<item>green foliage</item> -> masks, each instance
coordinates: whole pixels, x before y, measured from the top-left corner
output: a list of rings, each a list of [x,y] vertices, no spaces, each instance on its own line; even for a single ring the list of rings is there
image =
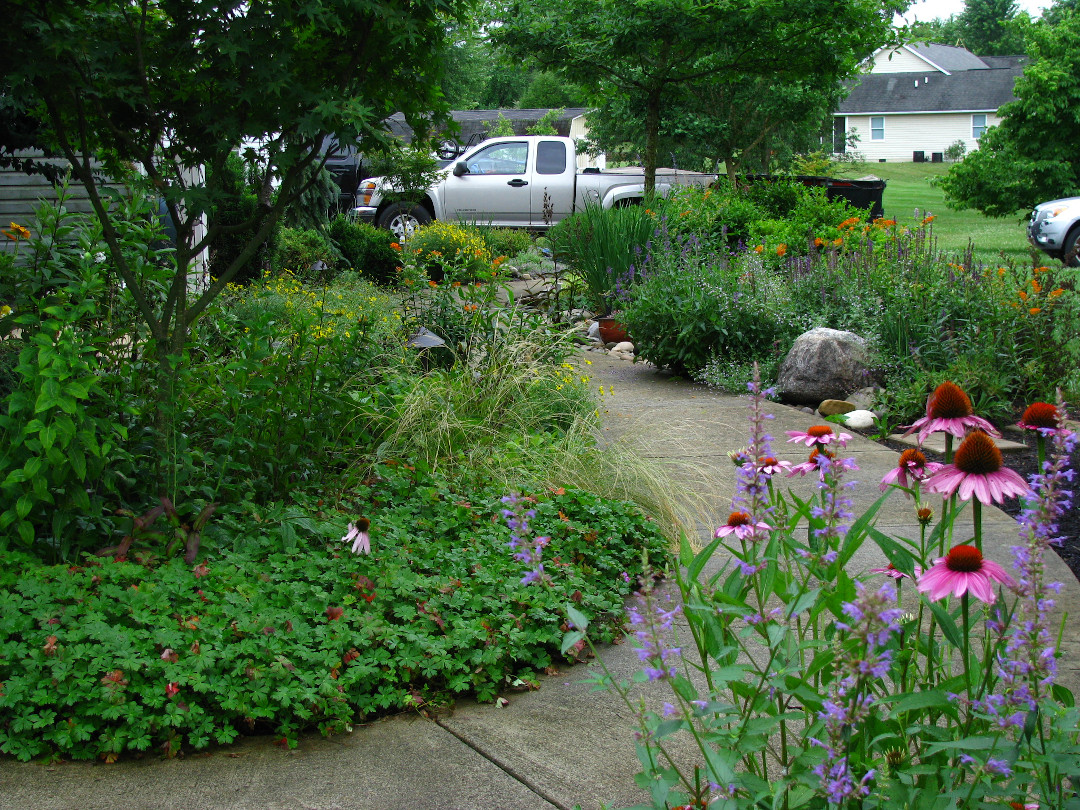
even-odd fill
[[[381,193],[385,202],[418,204],[425,196],[428,189],[442,178],[441,169],[435,155],[431,144],[420,138],[416,138],[409,144],[395,143],[392,148],[379,155],[372,163],[373,176],[384,177]]]
[[[209,221],[211,226],[222,229],[221,234],[213,246],[210,255],[210,274],[216,278],[224,274],[241,254],[259,230],[258,198],[245,181],[246,169],[243,161],[237,153],[230,153],[220,171],[221,176],[215,179],[220,191],[209,212]],[[273,234],[257,252],[249,258],[234,272],[233,279],[240,283],[256,279],[261,275],[261,266],[267,259],[268,247],[274,240]]]
[[[577,442],[571,452],[587,453],[593,444],[577,435],[592,422],[597,404],[584,381],[565,360],[573,345],[569,336],[546,327],[541,317],[516,308],[505,310],[495,307],[497,290],[454,289],[449,284],[426,290],[406,302],[410,323],[421,324],[445,340],[447,346],[425,350],[425,361],[435,370],[403,382],[401,394],[374,416],[378,421],[378,456],[418,459],[430,467],[467,473],[485,469],[492,475],[543,475],[549,447],[558,447],[567,435]]]
[[[491,255],[496,257],[503,256],[509,258],[515,257],[533,247],[533,238],[526,229],[504,228],[489,228],[481,227],[480,232],[486,242]]]
[[[533,135],[546,135],[555,136],[559,134],[556,124],[557,120],[564,112],[564,108],[550,109],[535,123],[526,128],[526,134]]]
[[[340,143],[359,142],[368,153],[391,143],[383,122],[392,113],[401,111],[416,130],[441,120],[447,111],[439,93],[440,63],[435,56],[447,36],[447,23],[464,15],[464,3],[423,0],[404,6],[390,0],[319,0],[301,5],[283,0],[226,3],[144,4],[133,9],[105,0],[59,0],[45,5],[19,0],[7,9],[20,25],[6,27],[0,37],[0,69],[10,85],[19,89],[25,107],[38,113],[43,143],[72,161],[74,175],[87,189],[103,228],[108,217],[94,160],[105,158],[105,173],[115,182],[144,182],[165,199],[178,232],[172,280],[163,296],[143,287],[139,275],[113,241],[108,248],[112,264],[137,301],[139,316],[155,340],[145,348],[157,362],[159,400],[171,396],[170,359],[182,355],[191,325],[264,242],[283,211],[304,192],[303,179],[318,159],[324,135],[334,135]],[[181,303],[188,267],[203,239],[196,229],[203,213],[228,192],[215,184],[234,149],[246,142],[245,158],[259,165],[260,176],[279,178],[278,191],[243,249],[210,287]],[[212,250],[225,225],[212,225],[204,240]],[[364,70],[356,69],[356,44],[368,49]],[[402,71],[405,64],[424,64],[424,70]],[[192,167],[209,167],[205,182]]]
[[[643,550],[661,557],[664,539],[631,507],[576,491],[537,492],[533,528],[550,537],[551,587],[528,587],[519,583],[524,572],[507,547],[510,532],[500,518],[499,490],[458,491],[435,476],[384,465],[375,477],[348,493],[349,502],[362,503],[371,525],[371,556],[354,556],[338,541],[349,519],[341,514],[313,519],[290,507],[222,514],[214,542],[232,550],[202,560],[199,565],[104,560],[71,567],[43,567],[18,554],[0,571],[0,595],[6,608],[0,621],[0,752],[25,760],[50,755],[113,760],[123,753],[162,749],[168,754],[231,742],[247,732],[274,732],[294,745],[301,730],[340,733],[364,718],[472,694],[487,702],[515,678],[532,679],[559,656],[563,604],[571,600],[602,620],[593,620],[601,639],[617,635],[622,602],[629,589],[621,574],[639,574]]]
[[[969,50],[978,55],[1002,55],[1023,53],[1024,44],[1022,31],[1014,24],[1018,11],[1016,0],[966,0],[964,10],[959,16],[962,41]]]
[[[597,315],[605,315],[618,307],[615,299],[617,286],[631,286],[635,277],[635,265],[640,264],[642,252],[655,230],[655,223],[649,211],[640,206],[628,206],[605,209],[595,204],[587,203],[583,209],[565,218],[550,229],[547,235],[554,255],[559,261],[567,263],[582,278],[590,306]]]
[[[946,161],[953,162],[963,160],[966,152],[966,144],[962,139],[958,139],[944,150],[944,157]]]
[[[397,280],[395,270],[399,262],[399,252],[391,247],[393,236],[389,231],[364,223],[355,222],[340,214],[330,224],[328,235],[343,258],[338,267],[354,270],[375,283],[388,284]]]
[[[126,427],[110,418],[106,390],[100,381],[101,365],[94,346],[88,344],[80,323],[97,315],[94,298],[103,283],[88,271],[86,284],[62,291],[42,302],[40,312],[24,314],[17,319],[25,343],[14,371],[17,381],[6,398],[0,421],[0,439],[4,447],[0,463],[0,554],[12,545],[64,560],[81,543],[81,534],[108,524],[104,517],[105,492],[116,488],[116,470],[109,467],[124,453],[120,446],[127,435]]]
[[[1005,217],[1044,201],[1076,194],[1080,189],[1080,160],[1071,146],[1080,136],[1080,121],[1070,112],[1080,104],[1080,14],[1071,12],[1063,15],[1058,23],[1033,25],[1028,30],[1027,50],[1031,60],[1015,85],[1016,100],[1000,108],[1001,123],[989,129],[980,140],[980,148],[949,169],[940,183],[950,207],[976,209],[990,216]]]
[[[334,246],[322,232],[315,230],[300,230],[289,228],[281,228],[278,234],[272,265],[276,272],[290,272],[303,277],[322,277],[339,262],[339,255]],[[326,269],[318,272],[314,267],[319,261]]]
[[[673,237],[661,228],[639,267],[637,282],[629,290],[620,318],[633,339],[637,355],[657,365],[683,373],[696,373],[712,359],[746,361],[769,358],[786,349],[804,326],[778,305],[784,294],[779,276],[766,270],[754,253],[745,263],[733,262],[726,248],[711,249],[692,237]]]
[[[486,131],[486,136],[489,138],[514,136],[516,134],[510,121],[499,111],[496,122],[485,122],[484,126]]]
[[[547,71],[536,71],[514,106],[524,109],[550,109],[585,106],[585,98],[580,88],[566,82],[554,73]]]
[[[291,275],[271,277],[243,289],[231,290],[208,320],[201,361],[183,367],[178,408],[185,443],[177,448],[179,471],[177,503],[200,499],[229,503],[247,500],[259,503],[288,498],[296,486],[330,480],[346,466],[349,457],[372,443],[374,418],[366,413],[387,407],[400,377],[410,370],[396,304],[385,293],[345,272],[329,285],[311,289]]]
[[[855,519],[846,511],[851,485],[847,465],[822,465],[809,487],[784,487],[774,473],[754,466],[772,451],[763,430],[771,417],[756,379],[750,403],[750,444],[738,453],[751,461],[740,467],[740,508],[702,550],[683,538],[675,571],[685,632],[678,633],[679,649],[670,649],[672,612],[645,580],[636,604],[627,608],[639,633],[640,669],[629,679],[602,667],[589,682],[614,694],[636,720],[634,736],[642,769],[634,781],[650,793],[642,808],[721,807],[731,810],[771,807],[945,808],[1016,803],[1066,809],[1076,804],[1080,717],[1072,692],[1058,683],[1047,689],[1063,649],[1042,601],[1056,589],[1041,580],[1052,518],[1037,513],[1057,500],[1069,474],[1067,439],[1055,442],[1053,459],[1019,536],[1014,573],[1026,586],[1015,590],[1004,570],[986,579],[985,601],[974,599],[959,581],[928,593],[925,572],[934,564],[942,575],[955,513],[920,523],[912,512],[901,536],[874,528],[892,488]],[[564,636],[563,649],[581,643],[592,622],[588,612],[566,605],[575,627]],[[853,577],[851,561],[864,549],[889,561],[888,568]],[[640,688],[647,680],[655,709],[641,705]],[[929,490],[910,480],[916,505]],[[983,523],[976,509],[973,519],[977,547]],[[970,547],[951,548],[950,564]]]
[[[438,220],[417,230],[403,248],[402,254],[406,259],[416,263],[433,281],[459,281],[490,280],[495,274],[492,264],[491,252],[482,231],[466,224],[454,221]]]
[[[887,2],[848,3],[831,9],[829,25],[823,25],[820,7],[795,0],[755,0],[734,7],[695,0],[670,0],[632,5],[612,0],[524,0],[507,4],[491,38],[513,57],[530,58],[543,69],[557,72],[568,81],[581,84],[597,108],[590,116],[590,128],[617,127],[619,121],[641,122],[632,131],[614,139],[621,143],[631,140],[643,153],[646,191],[654,190],[656,168],[662,157],[661,126],[674,122],[690,104],[708,127],[725,120],[725,111],[708,95],[759,81],[764,89],[813,77],[813,87],[807,94],[822,113],[830,106],[822,97],[835,92],[840,80],[855,73],[861,61],[897,35],[892,29],[894,4]],[[747,117],[744,107],[729,105],[735,116]]]

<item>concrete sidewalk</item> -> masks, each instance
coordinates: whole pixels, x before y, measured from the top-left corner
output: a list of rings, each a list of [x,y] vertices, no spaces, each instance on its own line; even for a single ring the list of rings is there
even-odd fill
[[[626,807],[648,798],[632,781],[639,769],[634,750],[633,713],[614,696],[582,683],[593,668],[580,665],[545,678],[539,691],[509,694],[505,708],[462,701],[451,714],[433,721],[407,714],[356,727],[353,733],[328,739],[307,735],[295,751],[281,750],[266,738],[252,738],[227,748],[170,761],[151,758],[108,765],[93,763],[25,764],[0,759],[0,810],[173,810],[234,809],[253,810],[349,810],[356,808],[415,810],[512,810]],[[701,540],[727,516],[736,473],[726,453],[747,443],[746,399],[716,394],[686,381],[597,353],[584,353],[582,369],[604,388],[604,430],[607,441],[631,441],[649,455],[672,464],[675,473],[715,507],[695,528]],[[1080,681],[1080,644],[1076,615],[1080,614],[1080,585],[1055,555],[1049,555],[1048,577],[1065,583],[1057,608],[1070,614],[1059,679],[1076,692]],[[898,454],[857,436],[847,447],[861,469],[851,476],[863,483],[855,492],[856,514],[879,496],[877,483],[895,465]],[[777,456],[801,462],[800,450],[783,442],[785,429],[805,429],[820,421],[795,409],[771,404],[775,419],[769,426]],[[1008,565],[1016,535],[1015,523],[996,509],[985,510],[987,556]],[[910,504],[894,495],[879,515],[878,526],[885,532],[913,533],[915,525]],[[639,665],[631,643],[602,649],[603,662],[617,676],[629,677]],[[868,548],[851,561],[852,574],[883,562]],[[791,479],[792,486],[810,491],[814,482]]]

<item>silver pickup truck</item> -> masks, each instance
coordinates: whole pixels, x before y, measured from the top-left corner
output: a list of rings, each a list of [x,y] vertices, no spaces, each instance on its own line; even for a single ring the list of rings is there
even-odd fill
[[[644,192],[644,174],[641,168],[607,170],[591,169],[578,170],[575,144],[571,138],[550,136],[498,137],[481,142],[443,170],[440,179],[428,189],[420,204],[412,206],[383,200],[384,178],[369,178],[359,185],[354,213],[360,219],[389,229],[400,238],[407,238],[414,228],[437,219],[454,219],[486,225],[543,230],[590,202],[607,208],[641,202]],[[672,186],[691,184],[704,186],[716,179],[716,175],[657,169],[656,191],[663,196]]]

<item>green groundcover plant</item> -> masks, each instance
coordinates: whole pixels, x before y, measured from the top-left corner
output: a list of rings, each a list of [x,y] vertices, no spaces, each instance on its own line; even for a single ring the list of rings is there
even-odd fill
[[[594,681],[621,694],[638,718],[639,785],[651,794],[643,808],[937,808],[966,807],[1076,808],[1080,803],[1080,715],[1071,692],[1055,682],[1061,632],[1049,616],[1057,586],[1047,580],[1043,558],[1056,537],[1056,522],[1070,501],[1068,459],[1075,442],[1060,404],[1033,404],[1022,421],[1051,449],[1042,472],[1029,485],[1005,466],[961,388],[948,383],[933,393],[926,416],[913,426],[922,438],[941,429],[965,438],[945,465],[930,464],[920,451],[908,450],[880,485],[887,492],[856,520],[847,490],[856,465],[841,455],[847,436],[824,425],[787,433],[811,458],[798,464],[776,459],[765,431],[764,393],[754,384],[749,447],[734,455],[739,481],[730,517],[704,549],[696,552],[684,541],[676,574],[680,601],[674,607],[651,592],[649,580],[629,613],[643,667],[633,680],[665,689],[630,697],[631,684],[601,672]],[[1011,570],[982,555],[981,506],[1019,495],[1027,499]],[[874,516],[895,488],[911,500],[913,537],[890,537],[874,527]],[[855,553],[868,540],[889,563],[854,577],[848,571]],[[807,498],[782,493],[776,479],[783,474],[817,478],[818,490]],[[567,605],[574,629],[564,638],[564,649],[583,643],[590,620],[586,611]],[[955,518],[966,505],[971,508],[971,538]],[[673,639],[675,617],[681,612],[687,626]]]
[[[299,731],[343,732],[360,719],[389,712],[437,706],[466,693],[488,701],[507,686],[528,686],[544,668],[557,663],[567,601],[591,612],[601,639],[610,641],[621,631],[623,599],[648,556],[661,557],[666,543],[653,524],[630,505],[562,489],[529,495],[535,530],[547,536],[547,581],[541,589],[522,583],[525,567],[506,552],[511,537],[500,513],[499,490],[477,488],[463,494],[435,476],[400,465],[385,465],[347,496],[364,515],[350,519],[346,514],[279,506],[222,516],[212,524],[212,551],[193,566],[133,548],[127,559],[87,558],[74,565],[43,566],[21,553],[10,554],[0,578],[0,751],[24,760],[46,755],[112,759],[128,751],[199,749],[253,732],[271,732],[295,746]],[[354,554],[341,535],[354,538],[363,525],[370,554]]]

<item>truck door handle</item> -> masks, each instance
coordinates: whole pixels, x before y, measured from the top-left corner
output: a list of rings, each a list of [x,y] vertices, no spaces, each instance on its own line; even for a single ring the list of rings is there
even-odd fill
[[[515,180],[508,181],[507,185],[514,187],[523,187],[528,185],[528,182],[519,178],[513,179]]]

